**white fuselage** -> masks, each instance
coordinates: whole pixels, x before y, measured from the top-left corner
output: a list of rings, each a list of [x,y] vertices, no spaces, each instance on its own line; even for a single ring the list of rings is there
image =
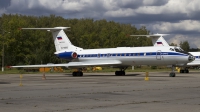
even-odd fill
[[[73,61],[83,62],[86,61],[96,61],[103,60],[101,61],[110,60],[118,60],[122,62],[121,66],[144,65],[171,65],[182,64],[190,62],[188,59],[189,55],[190,54],[186,54],[178,52],[176,52],[169,49],[173,49],[175,47],[171,47],[167,46],[168,47],[122,47],[114,48],[96,49],[85,49],[75,52],[79,55],[78,56],[77,58],[72,60]]]

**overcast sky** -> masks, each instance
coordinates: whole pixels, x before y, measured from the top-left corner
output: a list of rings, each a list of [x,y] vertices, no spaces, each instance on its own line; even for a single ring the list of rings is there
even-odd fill
[[[36,16],[43,15],[50,16],[48,15],[53,14],[67,18],[92,18],[96,20],[102,19],[111,20],[122,23],[126,23],[134,25],[138,27],[138,28],[143,25],[147,27],[147,29],[151,31],[151,33],[166,33],[171,35],[165,37],[168,43],[174,43],[178,44],[182,41],[189,41],[190,47],[195,48],[200,48],[200,0],[0,0],[0,15],[4,13],[9,14],[13,14],[36,15]]]

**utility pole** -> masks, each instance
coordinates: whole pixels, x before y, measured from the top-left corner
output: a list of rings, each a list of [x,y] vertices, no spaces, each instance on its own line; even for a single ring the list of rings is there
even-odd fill
[[[2,73],[4,70],[4,38],[3,40],[4,36],[4,31],[3,29],[2,36],[2,41],[3,39],[2,43],[3,41],[2,46]]]
[[[2,72],[4,72],[4,38],[3,40],[4,36],[4,33],[7,32],[3,30],[2,38],[3,42],[2,51]],[[9,32],[8,32],[6,33],[11,33]]]

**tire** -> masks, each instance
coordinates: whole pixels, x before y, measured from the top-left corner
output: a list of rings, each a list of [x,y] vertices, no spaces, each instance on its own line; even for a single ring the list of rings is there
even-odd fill
[[[171,77],[175,77],[176,76],[174,72],[173,74],[171,71],[170,76]]]
[[[74,77],[77,76],[77,72],[73,72],[72,74]]]

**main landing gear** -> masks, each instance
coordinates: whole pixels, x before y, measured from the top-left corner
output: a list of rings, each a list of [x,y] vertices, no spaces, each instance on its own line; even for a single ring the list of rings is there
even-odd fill
[[[118,76],[125,76],[125,70],[129,67],[124,67],[119,69],[121,70],[119,71],[115,71],[115,75]],[[72,75],[75,77],[79,76],[83,76],[83,73],[81,68],[77,69],[79,70],[73,72]]]
[[[115,71],[115,75],[118,76],[125,76],[125,71],[127,68],[128,67],[126,67],[120,68],[120,71]]]
[[[82,69],[78,69],[78,71],[74,71],[72,74],[74,77],[79,76],[83,76],[83,74]]]
[[[176,75],[174,71],[175,67],[176,66],[172,66],[172,72],[168,75],[171,77],[175,77]]]
[[[180,69],[180,73],[189,73],[189,71],[186,67],[185,69]]]

